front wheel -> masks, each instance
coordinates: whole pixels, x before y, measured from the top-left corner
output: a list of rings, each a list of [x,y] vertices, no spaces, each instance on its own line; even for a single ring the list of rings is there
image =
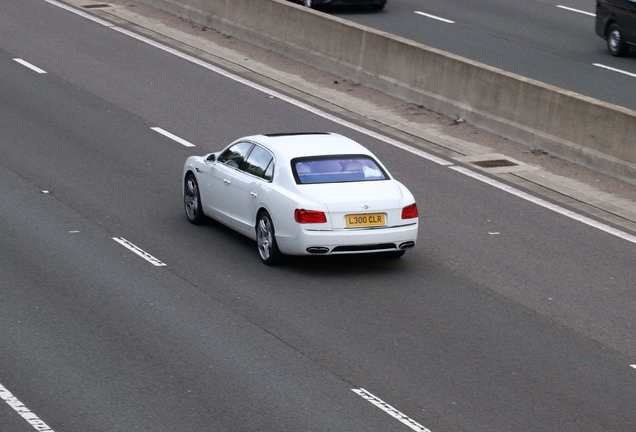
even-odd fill
[[[618,57],[624,56],[627,52],[628,46],[625,41],[622,33],[619,27],[616,23],[612,23],[608,29],[607,34],[607,46],[609,51],[611,55]]]
[[[276,242],[274,226],[270,216],[265,210],[259,215],[256,226],[257,240],[258,251],[262,262],[267,265],[273,265],[279,263],[281,259],[281,255]]]
[[[184,206],[186,215],[190,223],[197,225],[202,224],[205,220],[205,216],[203,213],[198,184],[193,174],[188,174],[184,183]]]

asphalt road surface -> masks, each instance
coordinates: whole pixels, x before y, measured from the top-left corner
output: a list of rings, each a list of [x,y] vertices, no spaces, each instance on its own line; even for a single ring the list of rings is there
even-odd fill
[[[2,0],[0,16],[0,430],[9,432],[46,431],[547,431],[633,431],[636,426],[635,256],[636,244],[581,223],[375,139],[223,75],[178,56],[126,34],[126,23],[102,25],[43,0]],[[213,222],[201,227],[190,226],[183,213],[180,174],[186,156],[215,151],[236,138],[258,132],[334,130],[364,143],[415,193],[421,213],[419,244],[398,261],[368,256],[289,259],[280,267],[262,266],[253,242]],[[190,148],[153,131],[162,128],[196,145]]]
[[[614,58],[608,52],[604,41],[594,33],[595,2],[591,0],[538,1],[470,0],[437,1],[433,0],[389,0],[385,9],[379,13],[356,9],[326,11],[346,19],[422,43],[429,46],[590,97],[636,110],[636,57],[633,50],[628,57]]]

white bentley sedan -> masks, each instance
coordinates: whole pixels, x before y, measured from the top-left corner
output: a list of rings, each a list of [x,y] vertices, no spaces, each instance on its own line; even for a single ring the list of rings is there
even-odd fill
[[[418,210],[413,196],[405,186],[391,177],[387,170],[370,151],[355,141],[335,133],[295,133],[248,136],[237,140],[220,152],[187,158],[183,173],[183,182],[185,213],[190,223],[199,224],[209,217],[243,234],[256,241],[261,260],[267,265],[279,262],[282,255],[314,255],[380,253],[398,258],[415,245],[418,231]]]

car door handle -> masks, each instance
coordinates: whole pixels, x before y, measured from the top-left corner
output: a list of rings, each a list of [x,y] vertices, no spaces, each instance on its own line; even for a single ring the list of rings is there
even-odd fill
[[[230,185],[231,181],[227,179],[225,179],[223,180],[226,185]]]
[[[250,194],[252,198],[255,198],[259,195],[255,192],[250,192]]]

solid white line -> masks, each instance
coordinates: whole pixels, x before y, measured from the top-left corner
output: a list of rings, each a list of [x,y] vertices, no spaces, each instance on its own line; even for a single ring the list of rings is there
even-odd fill
[[[447,23],[454,23],[456,22],[447,19],[432,15],[422,12],[418,11],[414,11],[415,14],[417,14],[430,18],[441,21]]]
[[[158,133],[163,135],[187,147],[195,147],[195,145],[169,132],[168,132],[161,128],[157,127],[152,127],[151,129]]]
[[[40,432],[55,432],[49,426],[40,419],[11,393],[0,383],[0,398],[2,399],[21,416],[35,429]]]
[[[41,69],[26,61],[22,59],[18,58],[14,58],[13,60],[22,65],[40,74],[44,74],[48,73],[45,70]]]
[[[166,264],[149,254],[123,238],[119,238],[113,237],[112,239],[133,252],[143,258],[147,261],[156,266],[166,266]]]
[[[636,236],[624,232],[576,213],[554,204],[509,186],[496,180],[490,178],[462,167],[454,166],[449,168],[483,182],[521,198],[540,206],[595,228],[618,237],[625,240],[636,244]]]
[[[632,77],[636,77],[636,74],[625,71],[611,67],[604,65],[596,63],[592,64],[595,66],[609,70],[627,75]]]
[[[112,29],[183,59],[198,65],[225,77],[259,91],[266,93],[297,107],[358,132],[426,159],[442,166],[446,166],[490,184],[514,195],[529,197],[525,198],[542,206],[541,202],[545,203],[544,207],[554,210],[558,207],[508,186],[466,169],[457,167],[451,162],[362,127],[315,108],[309,105],[228,72],[196,58],[142,36],[100,20],[94,19],[85,13],[74,10],[53,0],[44,0],[50,3],[62,7],[80,15],[101,23]],[[628,241],[636,244],[636,237],[592,220],[562,208],[560,213]],[[596,66],[606,67],[601,65]],[[626,73],[622,71],[616,71]]]
[[[583,14],[590,16],[595,17],[595,14],[593,13],[588,12],[561,5],[557,5],[557,8],[559,8],[575,12]]]
[[[453,165],[453,163],[413,147],[404,144],[385,136],[379,134],[313,107],[297,100],[258,84],[245,79],[214,66],[204,61],[161,44],[142,36],[121,28],[116,27],[112,27],[112,29],[127,35],[164,51],[191,62],[244,85],[272,96],[304,110],[346,127],[374,138],[396,147],[403,149],[435,163],[445,166]]]
[[[52,0],[43,0],[45,1],[82,17],[107,27],[113,27],[114,24],[104,20],[94,17],[94,16],[74,8],[59,2]]]
[[[407,416],[383,401],[364,389],[360,388],[361,389],[352,389],[352,391],[373,404],[401,422],[413,430],[419,432],[431,432],[431,431]]]
[[[112,29],[127,35],[171,54],[198,65],[241,84],[262,92],[309,112],[346,127],[417,155],[428,160],[444,166],[454,165],[453,163],[418,149],[404,144],[385,136],[379,134],[313,107],[307,104],[233,74],[197,58],[156,42],[145,37],[121,28],[116,27],[112,27]]]
[[[308,104],[304,103],[238,76],[210,64],[204,61],[157,42],[150,39],[101,20],[93,20],[97,22],[101,21],[110,28],[121,33],[178,57],[198,65],[234,81],[272,96],[304,110],[351,129],[371,137],[419,156],[434,163],[444,166],[449,166],[454,165],[454,163],[441,158],[416,148],[409,146],[398,141],[374,132],[350,122],[315,108]],[[62,7],[82,16],[86,16],[87,14],[72,9],[53,0],[44,0],[50,3]]]

